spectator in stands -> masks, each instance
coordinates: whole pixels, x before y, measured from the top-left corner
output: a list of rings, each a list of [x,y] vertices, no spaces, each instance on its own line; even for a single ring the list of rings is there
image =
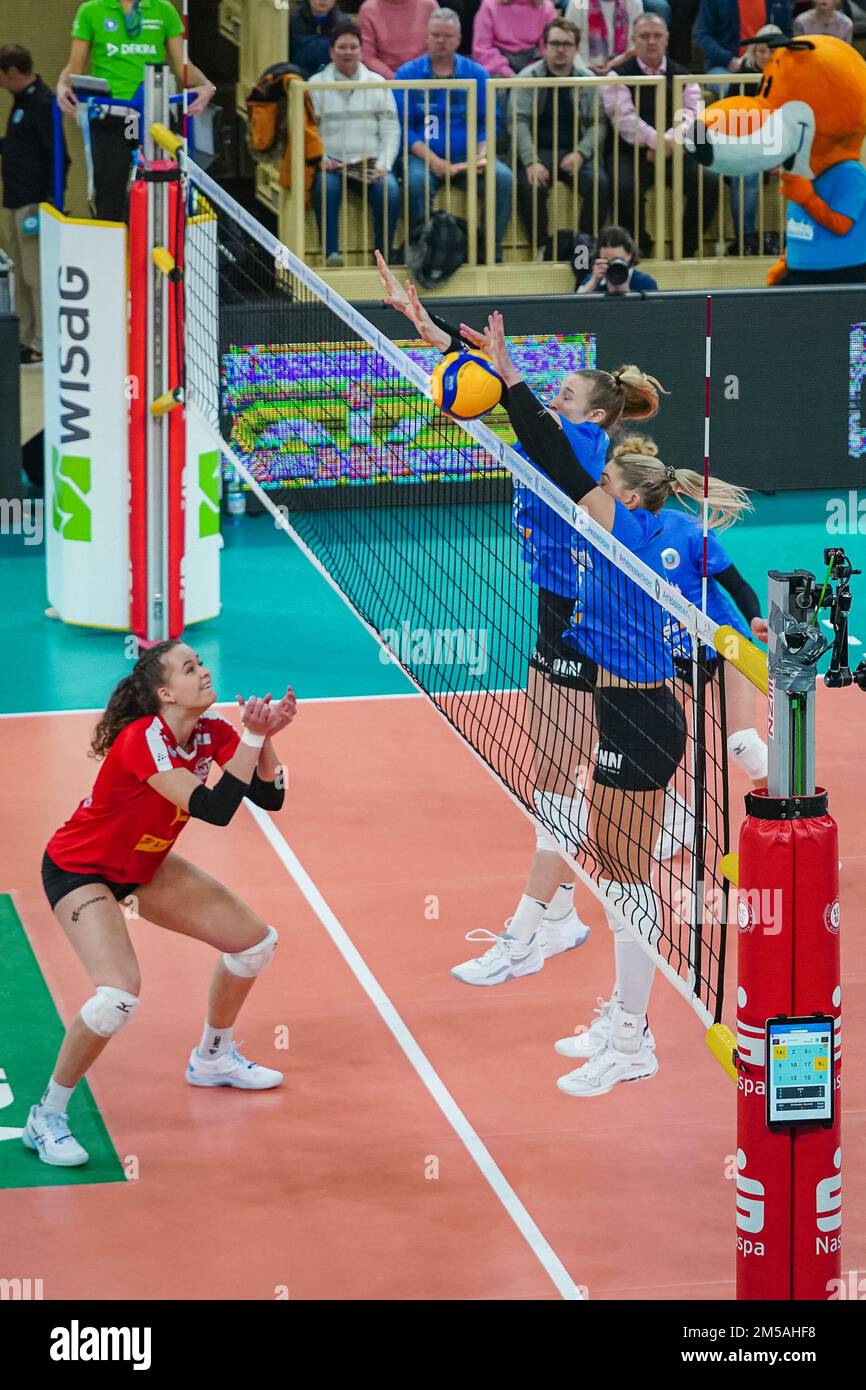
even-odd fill
[[[815,0],[813,8],[797,16],[794,21],[793,30],[795,35],[809,35],[822,34],[836,37],[853,45],[854,27],[852,19],[838,11],[839,0]]]
[[[216,89],[193,63],[185,60],[182,18],[170,0],[83,0],[73,21],[70,57],[57,82],[57,104],[66,115],[75,116],[78,104],[70,79],[83,74],[88,65],[92,76],[108,82],[110,93],[118,102],[132,100],[143,82],[145,65],[170,62],[179,83],[189,80],[188,116],[197,117],[207,107]],[[126,219],[127,191],[133,156],[141,135],[131,125],[129,108],[103,105],[89,127],[93,192],[92,203],[96,218],[121,222]]]
[[[582,34],[577,58],[595,74],[604,75],[615,60],[627,58],[633,51],[632,36],[634,22],[644,11],[643,0],[570,0],[565,9],[565,18],[576,25]]]
[[[508,78],[524,69],[539,58],[543,34],[547,25],[558,16],[551,0],[483,0],[474,22],[472,56],[491,76]]]
[[[590,269],[578,287],[578,294],[600,293],[609,296],[615,295],[642,294],[659,291],[657,282],[649,275],[636,269],[637,251],[634,240],[623,227],[611,226],[603,229],[599,236],[597,250]]]
[[[362,42],[362,58],[366,67],[386,79],[394,78],[397,68],[424,53],[427,43],[427,30],[430,17],[437,8],[437,0],[365,0],[357,14]]]
[[[347,23],[336,30],[331,39],[330,62],[311,82],[310,93],[324,148],[323,169],[316,174],[313,190],[313,207],[321,233],[323,205],[325,210],[324,250],[327,266],[343,265],[343,257],[339,250],[338,229],[343,190],[343,171],[346,167],[347,186],[360,189],[365,181],[373,216],[375,245],[382,249],[388,260],[393,260],[393,236],[400,212],[400,193],[392,168],[399,148],[400,130],[393,93],[380,87],[367,92],[356,88],[339,87],[348,82],[377,82],[381,79],[361,62],[361,38],[353,25]],[[387,203],[387,237],[384,213]]]
[[[0,87],[11,94],[13,102],[4,138],[1,143],[6,248],[15,268],[16,284],[16,310],[19,320],[20,360],[23,366],[42,362],[42,336],[40,290],[39,202],[54,201],[53,93],[33,70],[32,57],[27,49],[14,43],[0,45]]]
[[[301,4],[291,12],[289,30],[289,60],[308,78],[328,64],[331,55],[331,48],[336,30],[348,22],[346,14],[336,7],[336,0],[302,0]]]
[[[659,13],[669,24],[671,16],[671,5],[668,0],[568,0],[564,16],[580,29],[582,36],[579,54],[579,59],[597,75],[604,75],[612,67],[633,56],[632,32],[635,21],[644,12]]]
[[[761,27],[771,24],[776,25],[788,36],[792,31],[791,0],[701,0],[694,36],[695,42],[704,54],[705,71],[709,73],[739,72],[742,65],[745,40],[753,38]]]
[[[597,171],[599,222],[603,226],[609,204],[609,180],[602,163],[607,139],[607,119],[600,104],[596,120],[594,93],[589,88],[578,89],[578,139],[575,145],[574,88],[565,85],[558,94],[555,131],[552,88],[512,90],[512,98],[517,160],[517,199],[524,225],[532,238],[534,206],[537,232],[536,259],[551,259],[552,243],[548,233],[548,198],[553,179],[554,142],[557,156],[557,178],[572,187],[577,176],[580,199],[579,226],[581,231],[593,232],[594,184]],[[568,20],[554,19],[544,28],[542,58],[521,70],[520,78],[592,76],[578,58],[579,30]],[[597,166],[593,157],[597,149],[601,157]]]
[[[646,13],[636,21],[634,28],[635,57],[621,64],[617,70],[619,77],[662,74],[665,78],[665,133],[660,141],[654,124],[655,92],[649,87],[606,86],[603,95],[604,105],[617,137],[627,146],[640,146],[636,172],[632,152],[620,148],[618,164],[620,222],[636,229],[635,233],[644,254],[651,254],[652,239],[643,228],[643,202],[654,181],[656,158],[665,160],[665,184],[671,181],[671,154],[675,140],[682,139],[683,130],[697,110],[702,95],[697,83],[686,84],[682,94],[683,109],[674,114],[673,77],[687,73],[687,69],[667,58],[668,29],[661,16]],[[685,257],[695,256],[699,245],[698,212],[699,167],[694,155],[683,151],[683,189],[684,195],[683,248]],[[704,230],[714,217],[718,203],[718,177],[709,170],[703,170]],[[614,165],[614,135],[609,140],[608,157],[613,189]]]
[[[739,71],[743,74],[762,74],[767,63],[772,56],[773,50],[767,40],[783,37],[782,30],[776,25],[766,25],[757,31],[754,42],[747,47],[744,53]]]
[[[462,183],[467,178],[467,98],[461,88],[449,93],[450,101],[446,109],[446,92],[441,88],[427,91],[397,90],[395,94],[408,148],[409,239],[415,239],[427,216],[428,197],[431,210],[435,193],[448,173]],[[394,75],[400,80],[461,79],[474,78],[477,85],[477,168],[480,176],[488,162],[488,134],[486,127],[486,71],[479,64],[457,53],[460,37],[460,18],[450,8],[439,8],[430,17],[427,32],[427,55],[401,65]],[[495,161],[495,227],[496,261],[501,260],[501,242],[511,214],[512,170],[495,155],[495,131],[489,134],[494,146],[491,156]]]

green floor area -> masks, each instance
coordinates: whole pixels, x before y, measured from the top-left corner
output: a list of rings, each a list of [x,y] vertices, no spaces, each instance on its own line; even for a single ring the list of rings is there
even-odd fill
[[[188,636],[211,669],[220,700],[276,687],[281,679],[290,680],[300,698],[378,695],[404,692],[413,688],[394,663],[381,660],[380,649],[339,596],[288,538],[264,515],[224,525],[225,548],[222,559],[222,612],[219,618],[189,628]],[[43,546],[26,544],[26,538],[3,534],[0,545],[0,713],[102,707],[110,688],[128,671],[124,635],[70,627],[43,617],[47,602]],[[828,545],[843,545],[855,565],[866,569],[866,534],[842,534],[833,529],[839,513],[838,495],[817,491],[754,496],[755,514],[723,535],[723,544],[759,595],[765,594],[767,569],[805,568],[823,576],[823,550]],[[866,635],[866,582],[855,579],[851,632]],[[852,645],[852,665],[864,654],[860,646]]]
[[[3,943],[3,971],[0,989],[0,1189],[41,1187],[126,1181],[124,1171],[86,1080],[78,1085],[69,1107],[70,1123],[76,1137],[91,1157],[83,1167],[66,1168],[46,1165],[18,1137],[26,1122],[31,1105],[37,1102],[51,1074],[65,1030],[10,896],[0,893],[0,937]]]

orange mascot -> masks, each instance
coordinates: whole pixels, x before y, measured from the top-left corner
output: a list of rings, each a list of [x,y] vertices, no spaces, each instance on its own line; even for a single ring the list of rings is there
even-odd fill
[[[713,103],[697,119],[687,144],[700,162],[717,173],[738,177],[782,167],[781,194],[787,201],[785,255],[770,269],[768,284],[811,284],[866,281],[866,169],[861,161],[861,149],[866,133],[866,61],[852,46],[834,37],[816,35],[765,41],[776,50],[764,71],[764,80],[758,92],[748,92]]]

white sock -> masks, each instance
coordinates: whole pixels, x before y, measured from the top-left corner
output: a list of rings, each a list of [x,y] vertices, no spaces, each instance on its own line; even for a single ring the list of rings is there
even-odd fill
[[[578,791],[574,796],[550,792],[537,788],[532,795],[539,820],[552,835],[564,841],[569,850],[588,843],[589,804],[584,794]]]
[[[612,1027],[612,1043],[615,1050],[627,1054],[637,1053],[643,1045],[644,1030],[646,1026],[646,1014],[629,1012],[618,1002],[614,1007],[611,1019]]]
[[[202,1039],[198,1047],[198,1052],[201,1057],[210,1060],[214,1060],[228,1051],[232,1042],[232,1027],[217,1029],[212,1028],[209,1023],[205,1022],[203,1029]]]
[[[768,770],[768,751],[766,742],[762,739],[754,727],[733,732],[728,736],[727,745],[729,757],[751,780],[755,781],[766,778]]]
[[[615,998],[619,1007],[629,1014],[645,1016],[655,974],[655,963],[607,907],[606,916],[614,937],[616,972]],[[651,884],[628,884],[601,878],[599,882],[611,904],[620,903],[623,916],[651,941],[657,940],[660,917],[658,903]]]
[[[545,917],[551,921],[559,921],[567,917],[574,907],[574,894],[575,886],[573,882],[566,884],[562,884],[558,887],[545,912]]]
[[[616,992],[618,1006],[632,1014],[645,1016],[655,975],[655,964],[623,928],[615,934]]]
[[[522,942],[527,943],[533,938],[546,912],[546,905],[526,895],[522,895],[508,930],[508,935]]]
[[[70,1099],[73,1093],[74,1087],[65,1087],[56,1082],[52,1076],[44,1093],[39,1103],[39,1108],[45,1110],[66,1113]]]

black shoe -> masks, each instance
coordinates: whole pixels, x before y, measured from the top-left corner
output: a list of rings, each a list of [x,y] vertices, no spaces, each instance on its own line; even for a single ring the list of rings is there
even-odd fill
[[[33,365],[41,365],[43,362],[43,355],[31,348],[22,346],[20,349],[20,365],[24,366]]]
[[[763,240],[763,250],[765,255],[779,256],[781,252],[780,234],[777,232],[765,232]]]

